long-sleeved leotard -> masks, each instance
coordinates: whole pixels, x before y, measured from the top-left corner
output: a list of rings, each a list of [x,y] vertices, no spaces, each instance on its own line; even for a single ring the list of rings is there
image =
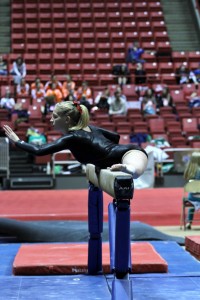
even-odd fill
[[[120,136],[116,133],[97,127],[90,125],[91,132],[83,130],[79,130],[71,131],[66,135],[60,138],[54,142],[40,146],[36,146],[22,141],[15,142],[16,146],[26,151],[35,155],[40,156],[50,154],[61,151],[67,149],[71,151],[74,156],[79,162],[84,164],[91,163],[97,166],[97,167],[104,168],[112,166],[113,164],[120,163],[123,156],[127,151],[132,150],[138,150],[142,151],[147,155],[145,151],[141,148],[137,146],[132,144],[122,145],[118,144]]]

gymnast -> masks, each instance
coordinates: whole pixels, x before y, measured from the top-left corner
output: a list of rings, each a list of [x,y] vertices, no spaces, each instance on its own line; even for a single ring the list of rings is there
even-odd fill
[[[61,102],[56,104],[50,121],[56,130],[62,131],[63,136],[54,142],[39,146],[33,145],[19,139],[17,135],[8,125],[4,125],[3,128],[7,137],[19,148],[32,154],[38,156],[46,155],[68,149],[81,164],[94,164],[97,170],[108,168],[112,171],[121,171],[132,175],[133,179],[135,179],[142,175],[147,165],[148,157],[146,152],[138,146],[131,144],[123,145],[119,144],[119,134],[89,124],[89,114],[87,109],[84,105],[80,105],[77,101],[69,101],[65,102]]]

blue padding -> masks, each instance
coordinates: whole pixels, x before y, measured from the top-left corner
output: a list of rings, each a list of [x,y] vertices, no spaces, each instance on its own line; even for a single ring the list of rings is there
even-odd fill
[[[23,277],[1,277],[0,280],[1,284],[0,293],[0,299],[25,300],[35,300],[33,299],[42,300],[67,300],[65,299],[88,300],[95,299],[110,300],[111,296],[104,276],[94,276],[79,275],[75,276],[41,276],[35,277],[31,276]]]
[[[88,224],[89,232],[92,234],[98,234],[102,233],[103,229],[103,194],[102,190],[98,188],[91,184],[89,185],[88,194]]]
[[[118,210],[118,207],[116,210],[116,230],[115,251],[115,268],[117,272],[126,272],[128,273],[130,265],[130,209],[128,208],[125,210]]]
[[[115,279],[112,283],[112,300],[132,300],[133,293],[132,290],[132,282],[129,280],[122,280]]]
[[[21,245],[22,244],[0,244],[0,276],[5,276],[12,275],[12,268],[13,262],[18,251]]]
[[[200,277],[168,277],[166,278],[136,278],[132,279],[133,293],[133,299],[136,300],[176,300],[200,300]]]
[[[97,274],[102,271],[102,243],[101,234],[103,230],[103,194],[102,190],[98,188],[91,184],[89,185],[88,196],[88,228],[90,235],[88,243],[88,273],[91,274]]]
[[[89,239],[88,244],[88,273],[91,274],[97,274],[101,272],[102,272],[102,242],[101,238],[99,239]]]
[[[110,251],[110,266],[112,272],[115,268],[115,226],[116,222],[115,205],[112,203],[110,203],[108,207],[109,221],[108,226],[109,224],[109,231]]]
[[[168,265],[168,274],[171,274],[181,276],[200,276],[200,263],[188,252],[180,246],[175,242],[164,242],[152,241],[151,243],[154,247],[157,252],[167,261]]]

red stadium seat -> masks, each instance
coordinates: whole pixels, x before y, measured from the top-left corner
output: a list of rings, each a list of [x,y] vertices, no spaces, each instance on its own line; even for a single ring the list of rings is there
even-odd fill
[[[151,12],[150,13],[150,18],[152,22],[158,21],[156,22],[160,21],[164,21],[164,16],[162,11],[158,11],[154,12],[155,11]]]
[[[164,32],[154,32],[154,37],[156,42],[169,42],[169,37],[167,33],[167,31],[162,31]]]
[[[151,31],[147,31],[149,32],[141,32],[139,38],[141,43],[146,42],[151,42],[154,38],[153,32]]]
[[[128,122],[118,122],[116,125],[116,131],[120,134],[131,134],[132,132],[132,127],[131,123],[127,121]]]
[[[107,15],[109,22],[121,22],[121,16],[119,11],[115,12],[108,12]]]
[[[136,0],[133,4],[134,8],[134,11],[137,12],[141,12],[148,11],[148,9],[147,2],[137,2]]]
[[[100,53],[102,52],[98,52],[96,53],[97,63],[99,64],[103,63],[104,64],[110,63],[111,61],[111,54],[110,52]]]
[[[165,133],[165,124],[163,118],[157,118],[155,119],[149,119],[148,122],[149,130],[151,134],[164,133]]]
[[[89,52],[91,53],[82,53],[82,54],[81,58],[83,63],[90,64],[94,64],[96,60],[96,56],[94,52]]]
[[[151,24],[148,20],[147,22],[137,22],[137,28],[139,32],[151,32],[152,30]]]
[[[154,32],[160,32],[167,31],[167,28],[164,21],[152,21],[151,24],[152,28]]]
[[[96,35],[95,33],[97,43],[106,43],[110,41],[110,36],[108,32],[96,32]]]
[[[66,58],[69,64],[77,64],[81,62],[81,53],[75,52],[76,53],[70,52],[66,54]]]
[[[124,35],[122,31],[118,31],[120,32],[111,32],[110,35],[110,39],[112,43],[116,43],[120,42],[118,43],[123,43],[124,39]]]
[[[110,63],[102,64],[102,63],[98,65],[99,74],[111,74],[112,72],[112,65]]]
[[[132,8],[131,6],[131,11],[128,7],[124,7],[122,8],[123,3],[121,3],[121,16],[123,21],[126,22],[133,22],[134,17],[134,13],[132,9]]]
[[[82,32],[81,38],[82,38],[83,43],[91,43],[95,42],[95,34],[92,32]]]
[[[68,22],[66,25],[66,30],[68,30],[68,32],[73,32],[71,33],[77,32],[75,33],[80,33],[80,26],[79,22]],[[76,42],[75,40],[74,42]]]
[[[162,74],[170,74],[174,72],[173,63],[171,62],[160,62],[158,66],[159,72]]]
[[[184,134],[188,136],[189,135],[198,135],[199,133],[197,118],[183,118],[181,122],[182,122],[182,129]]]
[[[76,43],[76,42],[80,43],[81,41],[81,36],[80,32],[68,32],[67,36],[69,44],[70,43]]]

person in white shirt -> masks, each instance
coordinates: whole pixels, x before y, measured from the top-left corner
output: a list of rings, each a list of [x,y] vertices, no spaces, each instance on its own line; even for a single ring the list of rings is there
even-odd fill
[[[12,74],[10,75],[13,75],[14,82],[16,85],[20,83],[21,79],[25,77],[26,75],[26,65],[22,57],[20,56],[13,62],[13,66],[12,69],[10,73]]]
[[[5,96],[1,98],[0,103],[0,107],[6,109],[8,109],[10,112],[13,108],[14,110],[15,105],[15,101],[13,97],[11,95],[10,87],[6,87],[6,89]]]
[[[126,115],[127,113],[127,102],[125,96],[121,95],[120,91],[118,90],[116,90],[113,97],[110,97],[108,101],[109,107],[109,112],[108,110],[109,115]]]

